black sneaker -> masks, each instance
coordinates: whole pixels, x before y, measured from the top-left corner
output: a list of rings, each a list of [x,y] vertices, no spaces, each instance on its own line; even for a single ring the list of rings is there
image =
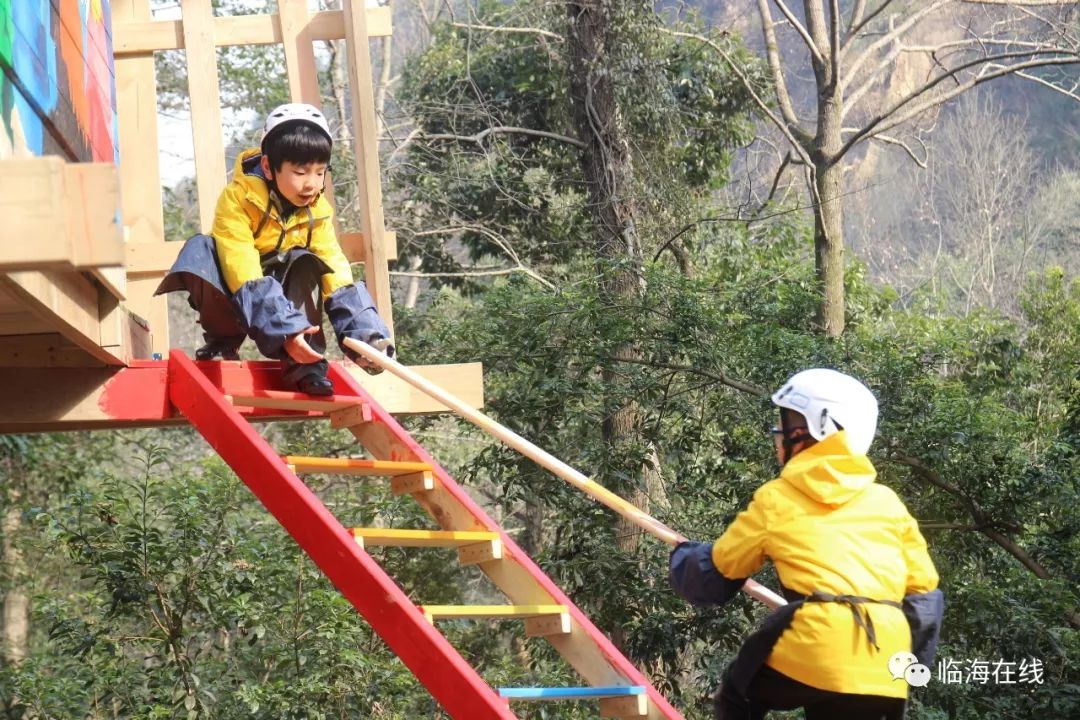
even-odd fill
[[[299,364],[289,358],[282,360],[282,375],[283,383],[286,389],[316,396],[327,396],[333,394],[333,384],[327,377],[328,363],[324,360],[308,364]]]
[[[198,361],[207,361],[214,360],[219,358],[228,361],[236,361],[240,360],[239,351],[239,347],[225,340],[211,339],[195,351],[195,359]]]

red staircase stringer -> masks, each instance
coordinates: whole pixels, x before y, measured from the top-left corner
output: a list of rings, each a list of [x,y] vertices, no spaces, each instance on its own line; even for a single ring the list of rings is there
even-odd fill
[[[342,593],[437,700],[457,720],[514,719],[510,708],[430,623],[382,568],[363,550],[358,547],[355,540],[254,429],[225,399],[222,391],[215,387],[188,357],[176,349],[169,356],[168,392],[171,403],[186,417]]]
[[[510,536],[473,501],[471,497],[409,434],[399,423],[374,400],[338,362],[331,362],[329,374],[339,396],[357,395],[371,406],[375,425],[385,426],[395,439],[408,449],[414,457],[380,458],[398,460],[416,460],[430,464],[443,489],[474,517],[480,527],[499,531],[507,557],[512,557],[552,599],[553,603],[567,606],[572,618],[592,639],[610,666],[623,675],[631,684],[644,686],[653,707],[665,720],[683,720],[683,716],[667,700],[588,618],[527,554],[519,548]],[[557,640],[549,638],[554,644]]]

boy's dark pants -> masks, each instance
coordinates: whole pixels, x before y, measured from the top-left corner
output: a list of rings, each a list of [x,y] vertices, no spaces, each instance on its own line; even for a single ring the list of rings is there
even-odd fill
[[[238,313],[225,289],[213,239],[205,235],[197,235],[188,240],[176,265],[157,290],[157,294],[183,289],[187,290],[189,306],[198,311],[206,342],[229,348],[239,348],[246,336]],[[312,349],[322,355],[326,349],[326,340],[322,327],[321,276],[331,269],[316,256],[305,250],[293,250],[281,257],[271,255],[264,258],[262,263],[264,275],[273,277],[279,281],[289,302],[307,318],[311,326],[318,328],[318,332],[304,337]],[[294,383],[304,376],[315,373],[324,377],[328,367],[326,361],[300,366],[285,353],[281,359],[285,381]]]
[[[805,720],[903,720],[906,702],[902,699],[878,696],[843,694],[814,688],[797,681],[765,665],[753,676],[744,698],[726,682],[715,700],[715,720],[763,720],[769,710],[789,710],[805,708]]]

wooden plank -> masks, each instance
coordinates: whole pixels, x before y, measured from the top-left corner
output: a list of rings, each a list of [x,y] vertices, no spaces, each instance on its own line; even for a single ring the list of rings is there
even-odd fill
[[[182,20],[148,20],[114,22],[113,52],[117,58],[168,50],[185,49]],[[214,38],[217,46],[273,44],[283,42],[282,30],[277,14],[262,14],[214,18]],[[341,9],[311,13],[307,28],[311,41],[325,41],[345,38],[344,17]],[[373,37],[390,36],[392,31],[392,13],[389,7],[367,8],[369,35]]]
[[[225,187],[227,176],[223,148],[219,82],[213,33],[213,11],[211,3],[206,0],[181,0],[194,148],[199,212],[202,232],[209,233],[213,224],[216,203]]]
[[[600,700],[599,708],[600,718],[643,718],[649,716],[649,710],[648,697],[643,694],[617,698],[605,698]]]
[[[165,296],[154,297],[153,294],[161,280],[160,276],[151,275],[149,276],[129,276],[126,305],[135,314],[144,319],[148,325],[152,338],[152,352],[166,357],[169,350],[169,318],[167,300]]]
[[[71,343],[57,332],[48,334],[0,337],[0,367],[9,368],[13,367],[36,368],[67,367],[104,367],[103,363],[94,358],[81,348]]]
[[[393,334],[393,324],[388,265],[384,236],[385,226],[383,214],[377,131],[367,17],[363,3],[352,0],[343,0],[352,108],[354,152],[357,161],[358,203],[361,231],[365,236],[365,281],[379,314]]]
[[[362,404],[336,411],[329,414],[332,429],[341,429],[350,427],[372,421],[372,414],[370,405],[367,402]]]
[[[159,242],[149,242],[132,240],[127,243],[126,250],[126,266],[128,275],[136,275],[151,274],[162,276],[167,273],[175,261],[184,243],[176,241]]]
[[[101,284],[104,290],[117,299],[122,300],[126,298],[127,278],[127,274],[124,266],[113,266],[111,267],[93,268],[89,270],[90,274],[94,276]]]
[[[156,75],[152,52],[115,58],[122,200],[122,218],[128,237],[157,242],[164,240],[164,226],[158,148]],[[164,355],[169,347],[168,307],[166,298],[152,296],[161,277],[128,278],[126,291],[128,308],[148,322],[152,336],[152,351]],[[112,0],[112,16],[114,25],[152,20],[148,0]]]
[[[544,637],[554,635],[565,635],[570,633],[572,628],[569,612],[557,615],[529,618],[525,619],[525,632],[527,637]]]
[[[15,269],[60,267],[69,261],[71,250],[65,215],[60,209],[58,199],[64,196],[64,161],[59,156],[4,160],[4,172],[0,176],[0,211],[6,219],[5,230],[11,238],[23,239],[19,242],[0,242],[0,269]],[[32,237],[34,242],[27,242]]]
[[[560,615],[567,612],[566,606],[560,605],[537,604],[527,605],[426,605],[420,606],[420,610],[430,619],[518,619],[542,616]]]
[[[361,458],[336,458],[293,456],[286,456],[282,459],[288,464],[295,466],[297,473],[334,474],[342,474],[358,476],[382,476],[389,477],[407,475],[424,472],[430,472],[431,467],[426,463],[376,460]]]
[[[473,544],[463,547],[458,550],[458,560],[460,565],[464,566],[473,565],[500,560],[503,558],[503,548],[500,538],[486,542],[482,542]]]
[[[400,495],[420,493],[423,494],[434,490],[436,486],[433,474],[429,471],[424,471],[391,478],[391,490],[394,495]]]
[[[361,400],[354,397],[347,397],[327,396],[320,398],[297,392],[266,390],[251,394],[234,394],[226,397],[233,405],[256,408],[266,408],[289,411],[308,412],[329,412],[360,404]]]
[[[55,330],[102,362],[109,365],[123,365],[125,361],[100,345],[100,322],[97,291],[91,283],[77,273],[45,272],[24,271],[0,275],[0,283],[19,298],[30,310]]]
[[[110,163],[67,163],[64,167],[64,190],[63,201],[67,214],[67,230],[72,246],[71,266],[77,269],[119,266],[124,262],[125,256],[122,226],[117,222],[120,210],[120,198],[119,177],[116,167]]]
[[[353,262],[365,262],[364,254],[366,245],[366,239],[364,234],[359,232],[344,232],[339,234],[339,242],[342,248]],[[398,250],[396,233],[386,229],[383,234],[383,240],[387,260],[396,260],[398,256]]]
[[[0,210],[8,220],[6,230],[11,237],[34,241],[0,243],[0,270],[77,269],[121,264],[123,260],[123,240],[115,218],[119,207],[119,192],[115,167],[102,163],[67,163],[59,156],[7,159],[0,180]]]
[[[481,531],[444,531],[413,529],[353,528],[349,530],[364,547],[386,546],[399,547],[459,547],[498,540],[498,533]]]
[[[406,406],[412,408],[411,413],[415,414],[447,412],[448,408],[403,380],[386,372],[373,376],[349,362],[345,366],[351,378],[373,395],[374,399],[382,406]],[[471,407],[482,408],[484,403],[483,390],[483,368],[481,363],[465,363],[450,365],[418,366],[411,369],[439,387],[453,388],[456,396]]]
[[[94,370],[89,368],[12,368],[0,374],[0,397],[4,398],[4,412],[0,414],[0,433],[171,426],[184,423],[172,415],[165,397],[167,379],[164,362],[137,363],[118,374],[115,368]],[[260,375],[277,382],[280,375],[276,360],[240,363],[220,363],[216,373],[229,387],[238,385],[233,375],[254,375],[253,368],[259,368]],[[19,316],[10,318],[0,312],[0,336],[10,329],[23,333],[56,333],[54,329],[24,310]],[[417,482],[417,475],[392,478],[392,491],[404,480],[419,484],[402,492],[419,492],[423,490],[439,492],[436,481],[429,472]],[[303,419],[307,416],[282,411],[249,417],[252,422],[262,422]],[[397,414],[411,414],[414,409],[403,403],[401,396],[393,395],[388,398],[389,404],[380,402],[387,411]],[[426,376],[437,376],[440,366],[423,367]],[[464,525],[456,529],[479,529],[474,526]],[[25,328],[28,322],[35,324],[32,330]],[[0,296],[6,295],[0,283]],[[380,394],[376,386],[374,396]]]

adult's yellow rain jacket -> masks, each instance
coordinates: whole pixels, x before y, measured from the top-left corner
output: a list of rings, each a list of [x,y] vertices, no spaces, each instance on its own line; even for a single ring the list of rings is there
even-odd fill
[[[939,579],[917,524],[893,490],[875,483],[876,471],[868,458],[849,449],[845,432],[840,431],[791,458],[778,478],[757,489],[752,501],[711,547],[711,563],[722,577],[719,582],[737,588],[770,558],[788,595],[809,596],[813,593],[858,596],[900,604],[905,596],[934,591]],[[902,609],[890,605],[864,602],[856,606],[857,612],[870,614],[879,649],[873,648],[866,629],[857,625],[851,605],[832,602],[807,602],[798,608],[768,655],[765,663],[783,674],[812,687],[836,692],[906,698],[909,685],[902,679],[894,680],[887,663],[893,653],[912,650],[911,629]],[[680,588],[677,581],[676,589],[693,602],[694,589]],[[707,591],[716,598],[716,589]]]
[[[323,297],[327,298],[337,290],[353,283],[349,262],[341,250],[334,231],[332,206],[322,194],[310,208],[299,208],[283,221],[278,207],[271,201],[268,184],[257,167],[261,152],[257,147],[242,152],[235,162],[233,178],[218,200],[212,232],[222,273],[229,291],[235,294],[245,282],[264,277],[259,256],[274,252],[284,252],[296,247],[308,249],[330,267],[332,272],[322,276],[321,282]]]

